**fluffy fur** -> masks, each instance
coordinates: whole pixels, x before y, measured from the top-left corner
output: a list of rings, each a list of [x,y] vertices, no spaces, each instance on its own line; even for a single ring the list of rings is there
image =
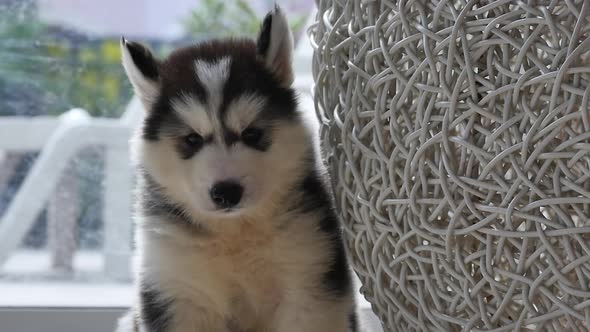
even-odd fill
[[[295,94],[291,87],[293,76],[291,65],[292,39],[285,17],[278,6],[265,17],[258,40],[216,40],[177,50],[164,60],[158,60],[142,45],[122,39],[123,66],[146,110],[145,121],[132,143],[137,160],[136,253],[135,262],[137,293],[136,305],[119,321],[118,332],[141,331],[316,332],[334,332],[357,331],[350,271],[346,259],[338,221],[334,213],[328,188],[318,167],[312,140],[313,136],[298,112]]]

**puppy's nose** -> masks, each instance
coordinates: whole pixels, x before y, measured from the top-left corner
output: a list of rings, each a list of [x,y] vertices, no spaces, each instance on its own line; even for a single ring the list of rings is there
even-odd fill
[[[227,209],[236,206],[240,201],[242,197],[243,191],[243,187],[239,183],[232,181],[223,181],[215,183],[210,191],[210,195],[212,200],[217,206],[219,208]]]

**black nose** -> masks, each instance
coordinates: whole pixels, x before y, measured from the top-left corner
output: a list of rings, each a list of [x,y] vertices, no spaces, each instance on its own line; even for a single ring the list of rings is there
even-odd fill
[[[214,203],[220,208],[227,209],[236,206],[240,202],[243,192],[243,187],[238,183],[231,181],[222,181],[217,183],[211,188],[210,193],[211,198]]]

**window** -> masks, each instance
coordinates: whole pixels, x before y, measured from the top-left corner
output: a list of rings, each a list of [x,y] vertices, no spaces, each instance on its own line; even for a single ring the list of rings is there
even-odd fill
[[[127,143],[131,130],[141,121],[142,113],[120,64],[119,41],[121,35],[150,45],[157,54],[164,55],[174,47],[215,36],[251,34],[258,30],[260,17],[273,5],[274,1],[178,0],[172,6],[161,0],[98,1],[62,0],[6,0],[0,2],[0,322],[14,331],[69,331],[91,320],[96,331],[111,330],[116,316],[132,302],[130,259],[132,248],[131,212],[133,179]],[[303,28],[314,0],[279,1],[289,16],[298,40],[306,37]],[[311,89],[311,49],[307,48],[296,61],[299,88],[305,95]]]

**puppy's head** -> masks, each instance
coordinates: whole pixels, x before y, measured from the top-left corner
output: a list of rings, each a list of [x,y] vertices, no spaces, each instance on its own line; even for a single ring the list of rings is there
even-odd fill
[[[293,40],[284,15],[278,7],[265,17],[257,40],[216,40],[177,50],[163,60],[156,59],[147,48],[139,44],[122,39],[121,43],[123,63],[127,74],[146,111],[145,121],[134,142],[139,164],[164,190],[169,198],[182,204],[185,209],[202,218],[226,218],[266,208],[287,189],[305,161],[309,146],[309,140],[296,109],[296,99],[292,88],[293,74],[291,64]]]

